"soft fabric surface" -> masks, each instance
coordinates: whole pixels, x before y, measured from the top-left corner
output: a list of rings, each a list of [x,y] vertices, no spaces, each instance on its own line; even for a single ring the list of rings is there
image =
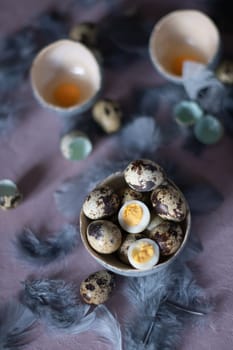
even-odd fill
[[[59,149],[59,140],[64,124],[60,117],[38,106],[28,88],[23,98],[30,100],[30,107],[24,113],[22,118],[10,132],[0,136],[0,179],[9,178],[16,182],[24,196],[24,201],[14,210],[0,212],[0,294],[2,303],[17,298],[22,288],[21,282],[25,280],[31,275],[42,275],[46,276],[62,272],[70,280],[75,280],[77,285],[91,273],[101,268],[87,253],[81,244],[77,245],[68,255],[49,264],[38,270],[38,265],[32,264],[18,256],[15,250],[15,238],[27,227],[36,232],[59,232],[66,223],[74,224],[78,223],[78,217],[69,220],[57,209],[53,194],[67,178],[82,174],[98,162],[111,158],[115,145],[115,140],[100,133],[96,140],[93,153],[84,161],[76,163],[63,159]],[[203,251],[192,260],[191,266],[197,281],[209,296],[214,298],[216,306],[209,316],[204,326],[200,328],[192,324],[187,325],[178,350],[230,350],[233,346],[232,320],[233,310],[232,296],[233,282],[232,272],[233,258],[232,216],[233,200],[233,184],[232,180],[233,166],[232,152],[233,148],[233,140],[226,134],[219,144],[203,148],[199,155],[183,147],[183,134],[172,133],[169,137],[169,142],[165,142],[160,150],[162,158],[170,159],[179,166],[183,173],[211,184],[223,195],[224,201],[214,210],[206,214],[193,216],[193,232],[197,234],[203,245]],[[123,102],[130,98],[134,89],[153,86],[166,83],[155,71],[147,56],[142,56],[127,66],[122,65],[114,70],[111,65],[106,69],[105,84],[103,93],[105,97],[116,98]],[[57,1],[47,0],[23,0],[16,2],[12,0],[1,0],[0,23],[0,37],[8,35],[32,22],[36,16],[54,4],[59,5]],[[154,22],[163,14],[178,8],[200,8],[215,17],[221,27],[225,54],[231,54],[232,32],[227,15],[225,22],[220,15],[225,6],[219,7],[220,2],[182,1],[164,1],[160,6],[144,0],[144,13]],[[49,333],[44,329],[36,340],[24,348],[32,350],[74,350],[78,349],[87,350],[112,350],[111,344],[104,342],[96,342],[96,336],[93,332],[74,335]],[[70,6],[74,8],[72,15],[74,21],[92,20],[99,21],[109,9],[103,0],[96,6],[84,5],[84,1],[72,1]],[[125,298],[122,296],[119,277],[118,289],[107,304],[112,313],[117,315],[120,322],[124,320],[125,313],[130,311]],[[156,115],[161,122],[169,113],[168,100],[160,105]],[[126,107],[124,121],[131,117]],[[130,105],[137,104],[134,99]],[[122,147],[119,143],[119,154]]]

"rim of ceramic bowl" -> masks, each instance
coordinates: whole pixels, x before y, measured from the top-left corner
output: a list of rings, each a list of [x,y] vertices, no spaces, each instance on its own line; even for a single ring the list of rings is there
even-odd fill
[[[84,213],[82,208],[80,214],[80,233],[81,239],[88,253],[99,263],[107,269],[119,275],[130,277],[142,277],[148,275],[153,274],[161,270],[169,265],[176,260],[176,258],[180,255],[186,244],[188,240],[190,234],[191,222],[191,216],[189,206],[186,200],[187,210],[187,214],[185,220],[181,223],[184,230],[184,238],[181,245],[177,251],[169,258],[165,261],[157,264],[150,269],[146,270],[141,270],[130,267],[130,265],[125,264],[118,259],[119,267],[110,262],[112,254],[100,254],[93,249],[89,244],[87,240],[86,234],[86,230],[88,223],[94,221],[87,218]],[[112,174],[99,183],[95,188],[102,187],[100,186],[110,185],[113,181],[124,182],[124,177],[122,172],[117,172]],[[180,191],[180,189],[176,186],[172,180],[168,179],[171,184]],[[118,187],[112,186],[116,188]]]

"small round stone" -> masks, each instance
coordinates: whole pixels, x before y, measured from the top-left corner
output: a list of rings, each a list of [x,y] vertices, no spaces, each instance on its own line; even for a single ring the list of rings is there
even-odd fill
[[[90,304],[97,305],[105,303],[109,298],[114,288],[115,284],[115,279],[113,273],[110,272],[105,270],[101,270],[96,272],[92,274],[87,278],[83,281],[81,282],[80,289],[80,294],[85,303]]]
[[[138,159],[140,160],[135,160],[130,163],[125,170],[124,173],[125,180],[130,187],[136,191],[143,192],[151,191],[157,187],[165,180],[164,171],[159,165],[152,161],[147,159]]]
[[[180,247],[183,240],[183,233],[181,228],[180,225],[174,222],[170,222],[166,221],[155,227],[149,234],[149,238],[153,240],[159,245],[161,254],[163,256],[168,256],[175,253],[179,248]]]
[[[93,119],[97,122],[106,133],[111,133],[115,132],[119,130],[121,126],[122,111],[120,106],[118,102],[108,99],[104,99],[97,101],[92,110]]]
[[[120,200],[118,195],[110,188],[107,186],[103,187],[100,187],[93,190],[87,197],[84,202],[83,207],[83,211],[85,215],[89,218],[93,220],[108,217],[116,213],[117,210],[120,204]]]
[[[154,206],[155,211],[161,218],[178,222],[184,220],[187,212],[187,208],[186,201],[182,193],[177,189],[169,184],[164,184],[166,185],[161,185],[152,192],[151,197],[151,201],[153,208]]]
[[[12,181],[7,179],[2,179],[4,180],[0,180],[0,208],[5,210],[14,208],[18,206],[22,199],[22,195],[19,191],[16,184]]]
[[[98,35],[97,26],[93,23],[88,22],[84,22],[74,26],[71,30],[69,34],[70,39],[80,42],[87,46],[95,46],[97,43],[97,33]]]
[[[110,254],[116,251],[120,247],[122,239],[122,236],[120,228],[116,225],[110,221],[106,220],[97,220],[90,223],[87,228],[87,239],[90,245],[93,249],[99,253],[104,254]]]

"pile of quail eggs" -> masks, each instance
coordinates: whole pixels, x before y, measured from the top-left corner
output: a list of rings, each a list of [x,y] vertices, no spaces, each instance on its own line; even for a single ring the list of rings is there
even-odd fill
[[[188,210],[186,201],[181,191],[167,178],[164,170],[156,163],[148,159],[140,159],[131,161],[123,172],[124,182],[123,187],[116,190],[109,185],[99,185],[87,196],[83,204],[83,212],[89,223],[86,230],[86,237],[89,244],[93,250],[100,254],[113,254],[123,263],[133,268],[145,270],[150,269],[161,262],[168,260],[180,247],[184,238],[184,226],[182,223],[186,218]]]

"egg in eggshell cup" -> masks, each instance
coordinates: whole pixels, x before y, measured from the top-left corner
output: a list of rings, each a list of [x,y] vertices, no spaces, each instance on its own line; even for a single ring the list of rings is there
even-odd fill
[[[102,86],[102,69],[97,59],[91,50],[82,43],[67,39],[63,39],[54,42],[45,47],[37,54],[32,63],[30,71],[30,77],[33,94],[40,105],[44,107],[64,115],[80,114],[90,108],[94,103],[100,93]]]
[[[92,257],[101,265],[108,270],[120,275],[131,277],[137,277],[149,275],[157,272],[171,264],[181,253],[187,242],[190,233],[191,217],[188,204],[179,188],[169,179],[167,178],[162,169],[155,163],[149,160],[138,160],[130,163],[124,172],[117,172],[107,177],[89,194],[84,202],[80,215],[80,235],[85,248]],[[164,175],[160,178],[157,173],[152,181],[142,182],[144,187],[139,189],[136,178],[131,176],[130,171],[135,168],[131,165],[141,161],[145,163],[149,168],[151,164],[157,166],[161,170]],[[114,241],[117,245],[114,250],[110,248],[107,242],[107,249],[104,244],[105,251],[101,252],[95,244],[99,238],[97,229],[105,222],[107,228],[111,222],[114,227],[115,234],[111,237],[113,230],[110,231],[109,241]],[[165,207],[160,195],[165,193],[167,188],[181,196],[183,203],[183,208],[181,208],[179,200],[179,208],[171,211],[167,219],[163,213]],[[98,214],[101,218],[95,216],[96,208],[95,204],[88,205],[91,201],[91,194],[93,193],[98,196],[103,189],[110,199],[108,205],[104,200],[105,210],[110,212],[99,212]],[[164,234],[175,231],[175,239],[179,239],[179,244],[174,250],[172,247],[169,253],[166,251],[167,247],[163,240]],[[140,202],[144,208],[144,204],[149,210],[149,218],[143,213],[143,218],[148,222],[144,222],[141,229],[135,231],[135,225],[141,215],[138,210],[145,210],[140,208]],[[153,265],[140,268],[140,258],[147,260],[147,255],[152,251],[157,254],[157,258],[153,257]],[[122,223],[121,214],[123,207],[126,206],[132,216],[128,218],[129,229]],[[128,195],[131,190],[132,197],[135,193],[135,199],[129,200]],[[133,250],[135,244],[134,258],[129,256],[129,252]],[[137,242],[140,242],[142,249],[137,247]],[[111,202],[113,210],[108,209]],[[124,196],[127,191],[127,197],[126,202]],[[182,214],[178,210],[185,209]],[[123,259],[119,255],[124,252]],[[177,217],[171,217],[176,212]],[[132,265],[134,259],[137,265]],[[119,237],[119,231],[121,234],[121,240]],[[96,201],[99,203],[100,196]],[[105,228],[101,227],[102,233]],[[92,241],[94,235],[94,245]],[[171,241],[169,237],[169,245]],[[131,180],[130,184],[129,175]]]

